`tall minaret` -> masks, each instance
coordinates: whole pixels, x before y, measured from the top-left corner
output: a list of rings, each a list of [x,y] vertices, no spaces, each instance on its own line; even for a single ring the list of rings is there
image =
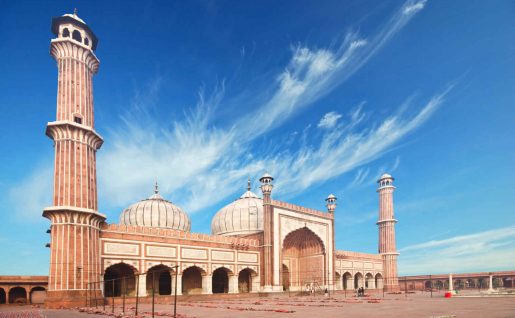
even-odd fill
[[[262,262],[263,266],[262,273],[262,283],[263,291],[268,292],[273,291],[273,219],[273,208],[271,204],[271,194],[273,187],[272,180],[273,182],[273,177],[266,172],[259,180],[261,183],[261,188],[263,195],[263,212],[264,232]]]
[[[395,224],[398,221],[394,218],[393,197],[394,188],[393,183],[394,178],[388,174],[383,174],[378,181],[379,205],[379,219],[377,224],[379,228],[379,252],[382,256],[383,261],[384,281],[384,287],[388,290],[399,290],[397,268],[397,259],[399,254],[396,250],[395,228]]]
[[[43,216],[51,220],[50,267],[46,305],[50,307],[84,304],[86,289],[100,291],[100,285],[90,284],[99,280],[101,271],[99,257],[99,227],[106,217],[98,212],[97,200],[96,153],[103,143],[101,136],[94,130],[93,96],[92,77],[98,71],[99,61],[94,53],[98,40],[89,27],[77,15],[75,10],[74,14],[67,14],[52,19],[51,29],[57,38],[51,39],[50,52],[57,63],[58,73],[57,105],[56,120],[47,124],[46,134],[54,141],[55,158],[54,173],[53,206],[44,209]]]

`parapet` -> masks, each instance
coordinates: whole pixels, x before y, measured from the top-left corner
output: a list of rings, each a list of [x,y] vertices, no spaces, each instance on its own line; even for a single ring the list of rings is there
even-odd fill
[[[117,224],[108,224],[104,223],[101,227],[101,231],[123,233],[139,235],[145,235],[162,237],[167,238],[172,238],[205,242],[209,242],[233,245],[235,249],[239,246],[259,247],[259,240],[254,239],[216,235],[211,235],[200,233],[194,233],[171,229],[136,226]]]
[[[314,209],[308,208],[293,204],[281,201],[276,200],[272,200],[271,203],[273,206],[297,212],[313,215],[324,218],[329,219],[334,219],[334,215],[331,213],[324,212]]]

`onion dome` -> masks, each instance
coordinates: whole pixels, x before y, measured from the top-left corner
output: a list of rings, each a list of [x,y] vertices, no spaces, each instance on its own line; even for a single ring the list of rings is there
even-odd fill
[[[182,209],[171,202],[163,198],[159,193],[157,182],[156,181],[154,194],[147,199],[138,202],[130,206],[123,211],[120,216],[120,224],[124,225],[141,226],[151,227],[172,229],[184,231],[190,231],[190,221],[188,216]]]
[[[218,211],[212,220],[211,228],[214,235],[244,235],[257,233],[263,231],[263,200],[259,198],[256,194],[251,191],[250,179],[248,182],[247,191],[240,196],[240,198],[229,204]]]

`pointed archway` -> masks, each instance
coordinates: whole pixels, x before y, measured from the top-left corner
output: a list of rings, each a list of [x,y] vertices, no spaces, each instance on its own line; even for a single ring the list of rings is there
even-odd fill
[[[282,247],[282,264],[289,264],[288,268],[289,278],[288,276],[290,290],[301,290],[303,285],[312,284],[321,286],[325,285],[326,275],[326,265],[327,263],[325,249],[323,242],[315,233],[305,226],[305,227],[290,232],[284,239]],[[283,275],[283,289],[284,287],[284,277]]]
[[[105,271],[104,276],[104,295],[107,297],[118,297],[124,294],[127,295],[134,295],[136,286],[136,277],[135,279],[136,270],[131,266],[127,264],[123,263],[120,263],[109,266]]]

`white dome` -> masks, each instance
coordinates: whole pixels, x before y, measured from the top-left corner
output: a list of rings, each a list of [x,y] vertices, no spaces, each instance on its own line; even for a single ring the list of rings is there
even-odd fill
[[[155,193],[149,198],[136,203],[130,206],[123,211],[120,216],[120,224],[127,225],[166,228],[184,231],[190,231],[190,221],[188,216],[181,208],[166,200],[159,194],[156,183]]]
[[[69,17],[74,19],[84,24],[86,24],[82,19],[78,17],[76,13],[72,14],[64,14],[63,17]]]
[[[214,217],[211,225],[212,233],[216,235],[241,235],[257,233],[263,231],[263,200],[250,191],[250,186],[247,191],[238,199],[219,210]]]
[[[390,178],[388,179],[393,179],[393,177],[389,174],[386,173],[382,175],[379,180],[385,179]]]

